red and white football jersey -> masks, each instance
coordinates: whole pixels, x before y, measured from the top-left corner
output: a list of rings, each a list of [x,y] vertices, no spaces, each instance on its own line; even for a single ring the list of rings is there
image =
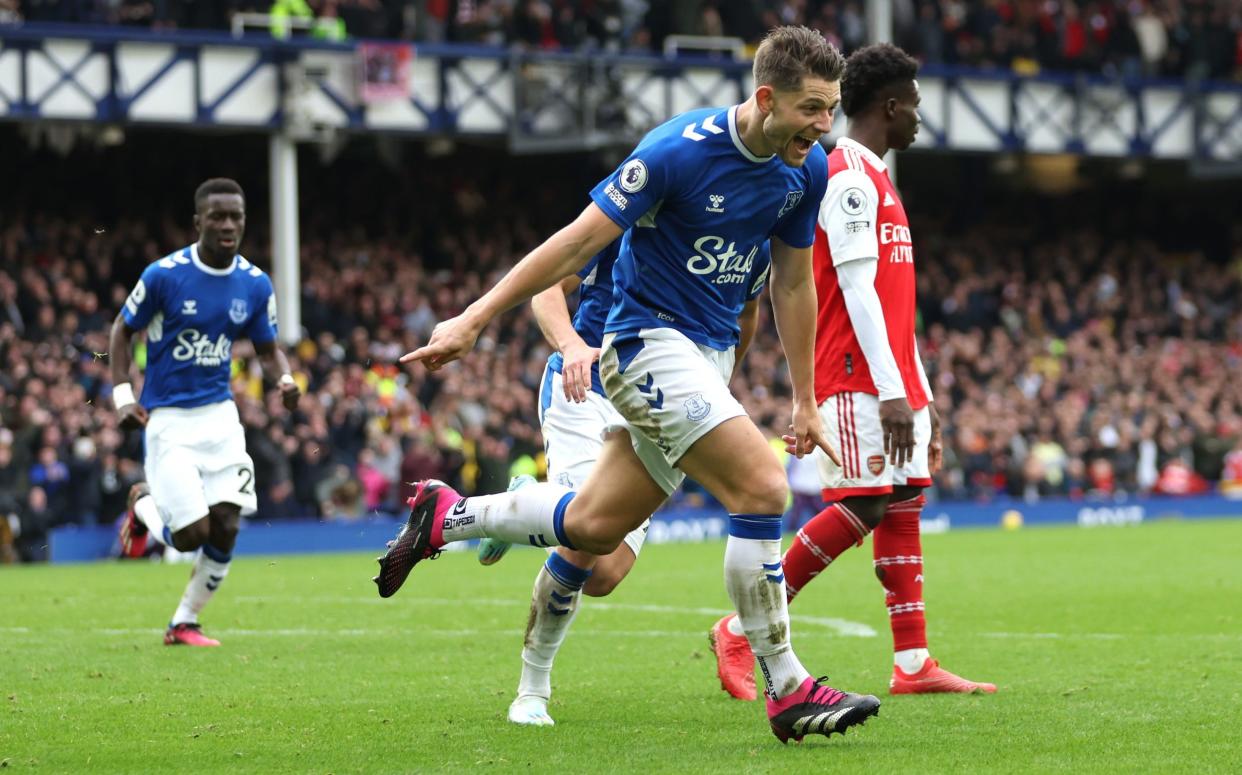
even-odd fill
[[[819,213],[814,246],[814,269],[819,303],[816,338],[815,379],[817,403],[841,392],[862,392],[879,395],[870,367],[857,340],[838,281],[836,266],[860,258],[878,257],[875,287],[883,312],[888,339],[910,405],[915,411],[927,405],[930,399],[922,384],[915,345],[916,288],[913,246],[906,211],[881,159],[864,146],[848,138],[841,138],[829,157],[829,182]]]

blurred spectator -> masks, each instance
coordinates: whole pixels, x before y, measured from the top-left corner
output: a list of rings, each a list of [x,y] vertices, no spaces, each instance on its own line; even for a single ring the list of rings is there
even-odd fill
[[[1226,456],[1224,462],[1221,483],[1221,492],[1232,498],[1242,499],[1242,436],[1236,442],[1233,448]]]
[[[1183,461],[1179,459],[1173,459],[1168,462],[1162,470],[1152,491],[1157,494],[1180,496],[1204,493],[1210,489],[1206,480],[1194,471]]]
[[[349,466],[342,464],[332,466],[327,477],[316,483],[315,490],[321,515],[327,520],[356,520],[364,514],[364,494],[362,485],[351,473]]]
[[[50,509],[46,493],[41,487],[32,486],[27,494],[26,501],[21,508],[19,518],[19,529],[16,536],[16,545],[18,554],[24,562],[34,562],[45,561],[49,558],[48,533],[55,523],[55,516]]]
[[[19,0],[0,0],[0,25],[7,24],[19,24],[22,20],[22,16],[20,12],[20,4]]]
[[[393,484],[393,480],[377,467],[375,452],[368,447],[359,453],[356,471],[356,476],[362,490],[364,508],[368,512],[377,512],[382,506],[386,508],[389,504],[388,499],[389,492]]]
[[[67,513],[70,478],[68,466],[59,460],[57,450],[50,446],[41,448],[38,454],[37,461],[30,471],[29,480],[32,488],[39,488],[48,502],[48,508],[56,513]]]
[[[92,525],[100,520],[103,500],[102,478],[103,474],[102,465],[98,459],[95,440],[88,436],[81,436],[74,440],[70,459],[67,465],[68,478],[72,485],[64,506],[64,513],[68,519],[76,519],[79,524]]]
[[[786,513],[784,527],[785,531],[797,531],[823,508],[822,489],[817,463],[817,455],[807,455],[801,458],[788,454],[786,466],[792,498],[790,507]]]

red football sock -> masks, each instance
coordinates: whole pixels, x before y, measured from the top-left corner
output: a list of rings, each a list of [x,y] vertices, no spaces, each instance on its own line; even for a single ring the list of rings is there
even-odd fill
[[[786,582],[787,598],[791,601],[805,584],[815,577],[838,556],[851,546],[861,544],[871,530],[866,524],[841,504],[834,504],[821,511],[799,531],[783,559],[783,566]]]
[[[927,647],[923,594],[923,561],[920,536],[920,515],[926,500],[922,494],[912,499],[890,503],[881,524],[874,530],[873,542],[874,562],[877,576],[885,588],[887,605],[894,642],[894,652]]]

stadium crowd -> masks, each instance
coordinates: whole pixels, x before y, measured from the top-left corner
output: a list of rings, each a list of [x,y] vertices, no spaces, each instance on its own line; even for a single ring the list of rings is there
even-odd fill
[[[69,21],[176,29],[227,28],[235,11],[318,15],[356,36],[548,49],[651,50],[671,34],[734,36],[752,42],[772,25],[796,23],[817,28],[847,53],[865,42],[865,0],[595,0],[278,0],[274,3],[235,0],[0,0],[0,24],[21,21]],[[1013,69],[1024,74],[1044,70],[1068,70],[1130,76],[1139,74],[1192,78],[1242,78],[1242,0],[893,0],[895,41],[926,62]]]
[[[938,479],[939,498],[1086,497],[1139,492],[1189,493],[1242,479],[1242,383],[1229,377],[1242,371],[1242,234],[1229,233],[1224,256],[1166,252],[1144,241],[1108,239],[1099,229],[1072,227],[1056,232],[991,220],[962,230],[916,216],[914,228],[920,271],[921,348],[944,423],[947,470]],[[379,238],[320,217],[303,233],[303,341],[290,348],[290,362],[307,394],[291,416],[265,388],[248,342],[234,345],[234,386],[260,486],[260,518],[347,519],[399,509],[409,481],[436,476],[467,493],[500,491],[513,472],[538,472],[543,460],[534,407],[548,350],[526,307],[486,330],[476,357],[436,373],[397,367],[395,359],[425,339],[437,321],[455,314],[537,240],[544,226],[510,184],[497,183],[487,201],[469,173],[427,185],[426,195],[448,206],[414,216],[443,225],[408,238]],[[101,228],[90,218],[26,210],[18,202],[5,211],[0,234],[0,516],[0,540],[13,533],[23,557],[39,557],[48,530],[59,524],[109,522],[124,510],[128,486],[142,477],[140,434],[120,431],[112,408],[106,358],[108,327],[144,264],[193,239],[182,220],[124,220]],[[775,439],[787,421],[790,387],[767,309],[735,387],[754,418]],[[578,183],[550,183],[536,196],[576,203]],[[266,237],[257,223],[247,238],[248,255],[264,265]]]

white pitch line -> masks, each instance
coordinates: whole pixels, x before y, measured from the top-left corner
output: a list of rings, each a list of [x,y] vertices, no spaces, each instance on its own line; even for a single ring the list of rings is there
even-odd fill
[[[583,602],[584,610],[623,611],[639,611],[649,613],[677,615],[696,615],[720,617],[732,612],[731,610],[705,607],[686,607],[646,604],[617,603],[588,599]],[[832,617],[821,617],[790,614],[791,622],[824,627],[842,636],[869,638],[878,636],[876,630],[863,623]],[[241,596],[233,598],[236,602],[251,603],[270,603],[277,599],[295,604],[334,603],[355,605],[360,603],[389,605],[388,601],[378,598],[356,598],[345,596],[326,597],[302,596]],[[467,601],[438,598],[417,599],[413,604],[460,607],[465,604],[487,606],[526,608],[528,600],[472,599]]]
[[[984,632],[977,635],[989,638],[1021,640],[1095,640],[1146,639],[1168,637],[1192,641],[1242,641],[1242,634],[1224,633],[1165,633],[1155,634],[1020,632]],[[211,628],[211,634],[227,637],[314,637],[337,636],[345,637],[408,636],[413,628],[344,628],[340,629],[308,628],[245,629],[241,628]],[[0,626],[0,634],[20,636],[24,635],[66,637],[87,632],[102,636],[161,636],[165,631],[161,628],[39,628],[16,626]],[[591,636],[644,638],[649,637],[672,638],[693,634],[691,630],[615,630],[599,628],[580,628],[575,637]],[[510,628],[490,629],[419,629],[419,634],[437,637],[475,637],[487,635],[521,636],[525,630]],[[827,626],[824,619],[816,617],[793,617],[806,623]],[[725,613],[716,609],[683,609],[689,611]],[[619,607],[632,607],[625,604],[610,604]]]
[[[1080,639],[1113,640],[1122,639],[1128,637],[1117,633],[1066,633],[1044,632],[1018,633],[1012,632],[987,632],[979,634],[983,637],[1014,639]]]
[[[591,600],[585,604],[587,610],[614,611],[634,611],[681,616],[692,615],[717,618],[732,612],[728,609],[620,603]],[[347,628],[339,630],[282,629],[268,630],[240,630],[212,629],[215,634],[245,636],[266,634],[270,635],[311,636],[333,635],[348,636],[377,635],[384,633],[408,632],[408,629],[365,629]],[[301,605],[332,603],[355,605],[360,604],[389,604],[379,598],[292,596],[238,596],[231,599],[240,603],[268,603],[277,602]],[[878,633],[868,625],[838,618],[796,615],[790,615],[793,623],[822,627],[844,637],[874,638]],[[676,637],[693,632],[692,628],[674,631],[660,630],[622,630],[578,628],[574,632],[625,637]],[[525,630],[429,630],[425,632],[443,635],[458,634],[464,638],[484,634],[523,634]],[[474,599],[467,602],[472,605],[525,609],[527,600]],[[96,628],[95,632],[105,635],[146,634],[163,630]],[[34,630],[25,627],[9,628],[0,627],[0,632],[16,634],[67,632],[53,628]],[[431,598],[415,601],[415,605],[462,606],[464,601]]]
[[[1242,633],[1178,633],[1174,632],[1154,633],[1111,633],[1089,632],[1063,633],[1049,632],[986,632],[978,634],[983,637],[1003,639],[1019,639],[1042,640],[1056,639],[1071,640],[1106,640],[1172,638],[1180,640],[1205,641],[1222,641],[1227,642],[1242,641]]]
[[[233,637],[317,637],[340,636],[350,637],[409,636],[411,631],[407,629],[375,628],[320,629],[312,628],[284,628],[264,629],[212,628],[210,634],[226,638]],[[491,629],[427,629],[418,631],[420,635],[436,637],[470,638],[482,636],[503,636],[522,637],[524,629],[508,628]],[[588,636],[647,638],[652,637],[666,638],[685,636],[687,631],[642,630],[637,631],[595,630],[585,629],[582,634]],[[165,630],[157,628],[94,628],[84,631],[103,636],[121,637],[138,636],[162,636]],[[84,633],[83,629],[57,628],[34,629],[23,627],[0,627],[0,634],[63,636]]]

